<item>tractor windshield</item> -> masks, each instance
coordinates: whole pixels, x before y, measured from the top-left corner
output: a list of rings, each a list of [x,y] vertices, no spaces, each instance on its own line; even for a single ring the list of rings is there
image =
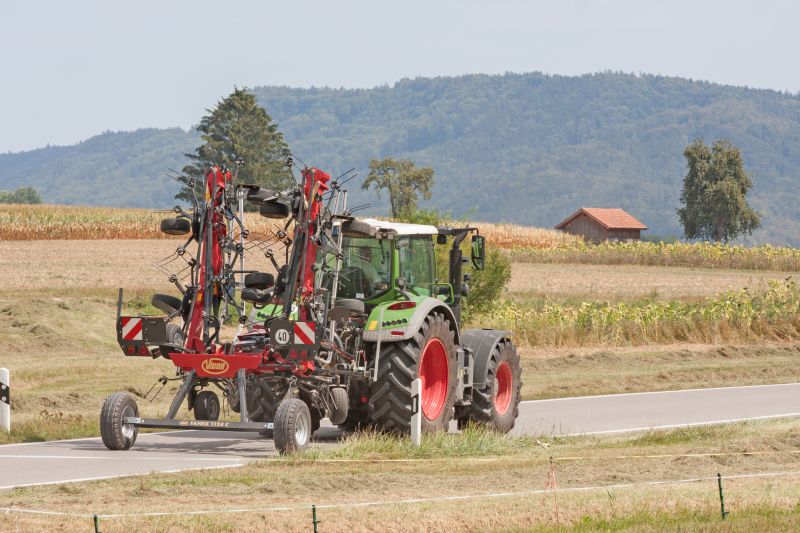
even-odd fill
[[[342,250],[343,254],[337,293],[337,298],[353,298],[367,300],[377,297],[388,291],[390,287],[391,271],[391,254],[392,246],[388,241],[369,238],[344,237]],[[328,254],[326,261],[328,268],[333,269],[335,265],[335,259]],[[330,288],[332,275],[328,275],[321,285]],[[318,261],[322,260],[319,254]]]

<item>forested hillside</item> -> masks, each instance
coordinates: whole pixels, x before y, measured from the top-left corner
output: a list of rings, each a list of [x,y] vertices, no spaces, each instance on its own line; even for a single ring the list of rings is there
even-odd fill
[[[386,156],[409,157],[436,170],[434,197],[428,204],[457,216],[469,211],[475,219],[552,226],[581,206],[624,207],[650,227],[649,233],[680,234],[675,212],[685,168],[682,151],[693,138],[702,137],[708,142],[723,136],[742,148],[746,166],[753,178],[752,202],[763,214],[764,229],[753,237],[759,242],[800,244],[800,209],[796,208],[800,183],[800,97],[767,90],[753,90],[673,78],[608,73],[575,77],[549,76],[535,73],[406,80],[369,90],[301,89],[262,86],[253,90],[284,133],[293,151],[303,160],[336,173],[356,166],[364,177],[369,159]],[[176,186],[161,176],[167,167],[179,168],[183,163],[181,154],[199,143],[194,134],[175,129],[103,134],[72,147],[51,147],[26,153],[0,155],[0,189],[34,184],[46,202],[141,206],[169,206]],[[362,192],[352,202],[372,202],[379,211],[386,203]]]

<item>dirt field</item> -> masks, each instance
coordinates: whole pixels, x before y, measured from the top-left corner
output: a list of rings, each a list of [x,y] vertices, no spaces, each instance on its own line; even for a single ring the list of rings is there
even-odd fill
[[[512,263],[512,280],[507,287],[513,298],[540,298],[548,296],[554,299],[590,300],[651,298],[662,299],[694,299],[713,295],[726,290],[743,288],[758,289],[765,287],[770,279],[782,280],[792,276],[797,277],[796,273],[784,272],[701,269],[695,268],[615,265],[553,264]]]
[[[54,240],[50,241],[0,241],[0,279],[4,280],[3,289],[104,288],[149,289],[162,290],[171,286],[164,275],[152,267],[156,261],[171,254],[181,242],[174,240]],[[669,298],[697,298],[712,295],[724,290],[746,287],[754,289],[762,287],[771,279],[784,279],[794,274],[782,272],[702,269],[667,267],[513,263],[512,279],[508,287],[510,296],[517,298],[549,296],[558,299],[622,299],[646,297]],[[265,258],[254,254],[247,268],[272,270]]]

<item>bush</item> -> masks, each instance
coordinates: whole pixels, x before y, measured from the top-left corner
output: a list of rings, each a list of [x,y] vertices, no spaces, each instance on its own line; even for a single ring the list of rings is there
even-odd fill
[[[5,204],[40,204],[42,201],[36,189],[32,187],[20,187],[13,191],[0,191],[0,203]]]

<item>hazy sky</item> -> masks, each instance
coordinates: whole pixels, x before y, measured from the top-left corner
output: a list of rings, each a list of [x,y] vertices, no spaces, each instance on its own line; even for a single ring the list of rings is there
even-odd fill
[[[6,0],[0,3],[0,73],[0,152],[31,149],[49,144],[71,144],[106,130],[129,130],[144,127],[190,126],[234,86],[264,85],[369,87],[394,82],[404,77],[536,71],[569,75],[609,70],[682,76],[730,84],[800,91],[800,1],[655,1],[637,0],[469,1],[369,1],[347,0],[269,2],[265,1],[77,0],[64,1]]]

